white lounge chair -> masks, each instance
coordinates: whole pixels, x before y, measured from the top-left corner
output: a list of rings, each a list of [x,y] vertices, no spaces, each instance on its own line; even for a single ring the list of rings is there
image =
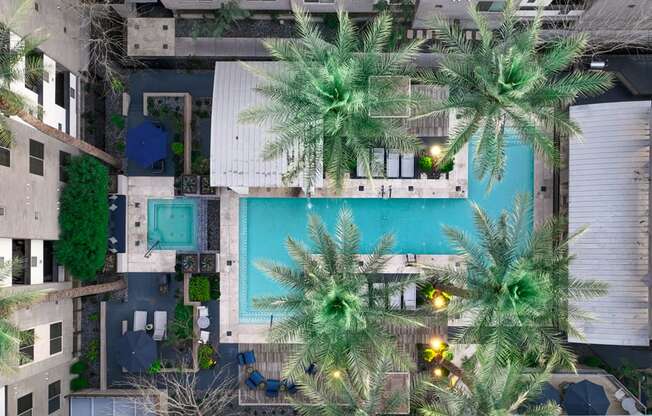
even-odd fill
[[[416,302],[417,298],[416,289],[416,283],[409,283],[404,289],[403,298],[405,306],[405,309],[410,310],[416,310]]]
[[[384,172],[385,156],[385,148],[373,148],[372,159],[373,160],[372,165],[372,177],[383,177]]]
[[[401,164],[400,162],[401,170],[401,178],[414,178],[415,173],[414,168],[415,168],[414,153],[403,153],[401,156]]]
[[[210,332],[208,331],[202,331],[204,330],[200,331],[200,335],[199,342],[203,344],[207,344],[209,342]]]
[[[165,338],[167,330],[167,311],[154,311],[154,332],[152,338],[156,341],[161,341]]]
[[[124,335],[128,332],[128,322],[127,320],[123,320],[121,323],[122,327],[121,328],[121,334]],[[122,374],[123,373],[128,373],[128,371],[125,367],[121,367]]]
[[[372,287],[373,293],[373,298],[376,303],[380,302],[380,304],[384,306],[385,304],[385,300],[384,296],[385,290],[385,284],[381,282],[375,282],[377,283],[373,283]]]
[[[389,301],[390,303],[390,308],[395,309],[400,309],[401,307],[401,292],[399,291],[392,294]]]
[[[144,331],[146,330],[147,320],[147,311],[135,311],[134,314],[133,327],[133,331]]]
[[[199,306],[197,307],[198,315],[199,317],[203,316],[207,317],[209,316],[208,312],[208,308],[205,306]]]
[[[400,162],[400,155],[398,151],[393,149],[389,149],[387,156],[387,178],[399,178]]]
[[[356,176],[360,178],[364,178],[367,177],[367,174],[365,166],[363,161],[361,158],[357,158],[356,175]]]

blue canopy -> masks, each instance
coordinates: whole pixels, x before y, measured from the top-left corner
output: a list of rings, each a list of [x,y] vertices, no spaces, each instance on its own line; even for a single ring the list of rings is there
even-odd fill
[[[553,386],[547,382],[542,386],[542,390],[540,395],[527,403],[530,405],[542,405],[552,402],[556,404],[561,404],[561,399],[559,391]]]
[[[610,403],[603,387],[587,380],[572,384],[565,390],[562,406],[568,415],[606,415]]]
[[[130,331],[117,340],[118,362],[121,366],[126,368],[130,372],[134,372],[147,370],[151,365],[157,356],[157,349],[155,341],[144,331]]]
[[[127,135],[126,155],[129,160],[132,160],[141,166],[146,168],[151,166],[158,161],[166,158],[168,151],[168,135],[165,130],[156,126],[151,121],[145,121],[138,126],[128,130]]]

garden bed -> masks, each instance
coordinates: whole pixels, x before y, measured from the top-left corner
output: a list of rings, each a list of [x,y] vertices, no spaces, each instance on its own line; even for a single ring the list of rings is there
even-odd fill
[[[220,201],[216,199],[211,199],[207,201],[207,249],[213,251],[220,251]]]
[[[199,271],[199,266],[198,255],[195,253],[189,254],[191,253],[186,253],[182,254],[177,254],[177,262],[180,264],[181,272],[186,273],[195,273]]]
[[[85,369],[79,377],[88,381],[89,388],[100,388],[100,301],[99,296],[92,296],[82,297],[81,338],[81,355],[80,359],[85,365]]]

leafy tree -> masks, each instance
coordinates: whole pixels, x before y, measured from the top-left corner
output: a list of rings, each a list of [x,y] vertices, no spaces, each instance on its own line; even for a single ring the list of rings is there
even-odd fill
[[[555,354],[563,366],[574,367],[575,356],[564,344],[563,333],[582,334],[571,325],[570,319],[589,319],[587,315],[571,305],[571,301],[606,295],[606,285],[601,282],[575,279],[569,276],[568,267],[571,260],[568,251],[568,242],[577,235],[562,239],[558,222],[551,220],[540,226],[531,233],[528,229],[532,219],[529,196],[519,195],[515,199],[513,211],[504,211],[495,219],[490,218],[482,208],[473,203],[473,214],[477,235],[473,237],[462,231],[446,226],[444,231],[451,243],[464,258],[465,268],[434,268],[424,267],[424,271],[435,287],[455,295],[449,307],[449,311],[466,312],[472,321],[454,337],[455,341],[465,344],[481,344],[497,365],[507,365],[510,361],[529,355],[542,363]]]
[[[370,177],[372,169],[370,148],[385,147],[407,152],[417,150],[419,141],[404,128],[404,119],[383,116],[405,114],[407,109],[414,113],[424,102],[405,88],[410,79],[405,77],[411,61],[419,51],[423,40],[414,40],[392,50],[388,46],[392,31],[392,18],[386,13],[379,14],[363,31],[359,31],[345,12],[338,12],[339,26],[334,42],[330,42],[324,38],[307,13],[295,8],[294,13],[299,39],[268,39],[263,43],[271,56],[281,63],[281,70],[261,71],[249,65],[250,70],[265,81],[256,90],[268,99],[266,103],[246,110],[240,116],[241,122],[271,123],[270,133],[273,137],[262,150],[265,160],[288,156],[289,166],[284,179],[289,181],[303,175],[304,186],[309,189],[315,184],[315,180],[326,171],[336,190],[341,189],[345,175],[356,161],[363,163]]]
[[[504,416],[517,414],[528,416],[556,416],[561,414],[561,408],[555,403],[549,402],[545,404],[528,406],[527,401],[538,397],[545,382],[549,379],[553,366],[549,365],[542,371],[528,372],[517,362],[510,362],[504,367],[494,367],[493,358],[478,352],[467,366],[466,377],[453,385],[448,381],[421,381],[416,385],[415,402],[418,416]]]
[[[17,310],[28,307],[37,301],[42,295],[37,292],[12,292],[9,288],[0,289],[0,374],[8,374],[13,372],[20,361],[20,354],[19,349],[21,338],[20,330],[10,319],[11,315]],[[11,276],[21,269],[22,259],[15,259],[12,261],[6,261],[0,264],[0,281],[11,278]]]
[[[440,163],[445,164],[476,134],[478,138],[474,163],[475,175],[480,178],[489,177],[489,189],[503,176],[506,163],[505,143],[507,139],[506,129],[513,130],[522,142],[529,144],[542,156],[555,165],[558,161],[558,153],[550,134],[554,130],[563,135],[575,135],[581,130],[564,109],[579,96],[598,95],[612,86],[612,76],[606,72],[594,71],[588,72],[573,68],[587,47],[588,37],[583,33],[543,42],[541,35],[542,16],[540,11],[531,22],[522,22],[516,15],[518,1],[507,0],[502,16],[502,22],[497,30],[491,30],[487,19],[472,6],[469,11],[482,39],[478,41],[467,40],[461,28],[439,19],[434,22],[441,44],[437,51],[444,55],[436,71],[423,71],[419,77],[425,83],[449,87],[449,97],[437,105],[437,111],[455,110],[460,117],[457,128],[451,133],[447,150]]]
[[[299,389],[302,394],[302,400],[293,402],[293,407],[303,416],[321,416],[325,415],[338,416],[347,416],[351,415],[362,416],[373,416],[383,414],[389,414],[399,411],[410,399],[409,391],[405,390],[397,391],[387,391],[387,373],[394,370],[390,353],[385,350],[381,350],[378,355],[374,356],[369,371],[359,374],[351,373],[345,369],[327,373],[321,372],[314,375],[303,374],[298,381]]]
[[[257,263],[258,267],[288,291],[286,295],[255,299],[255,305],[261,309],[280,312],[285,318],[270,330],[270,342],[278,343],[301,342],[288,360],[285,372],[288,377],[297,379],[311,363],[317,363],[323,373],[346,369],[352,377],[358,378],[369,368],[382,349],[390,345],[392,363],[399,369],[410,367],[401,351],[396,347],[394,338],[387,329],[387,325],[418,326],[422,325],[413,312],[390,309],[386,301],[389,295],[402,289],[407,283],[416,281],[417,277],[406,279],[398,283],[388,283],[383,290],[370,290],[370,284],[366,276],[380,272],[387,261],[385,255],[393,244],[393,237],[389,235],[383,236],[360,266],[357,255],[360,251],[360,235],[349,210],[345,209],[340,212],[333,237],[329,234],[323,222],[314,215],[309,218],[308,232],[314,246],[314,251],[288,236],[286,244],[287,250],[298,268],[262,261]]]
[[[82,280],[91,280],[95,278],[97,272],[103,268],[107,249],[108,231],[108,169],[91,156],[83,155],[72,158],[66,170],[69,179],[61,193],[59,218],[60,234],[59,239],[55,244],[55,254],[58,261],[66,267],[75,278]]]
[[[17,9],[12,11],[3,11],[0,18],[0,145],[7,146],[11,144],[13,135],[6,122],[6,118],[15,115],[26,106],[25,100],[19,95],[10,90],[12,83],[18,81],[35,81],[39,79],[42,72],[42,58],[34,53],[41,40],[32,34],[24,36],[17,35],[13,29],[17,24],[20,17],[24,15],[31,4],[31,1],[21,1]]]

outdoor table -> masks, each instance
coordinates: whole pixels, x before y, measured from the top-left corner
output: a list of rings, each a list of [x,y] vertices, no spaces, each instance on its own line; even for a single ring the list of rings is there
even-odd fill
[[[200,316],[197,321],[198,325],[200,329],[205,329],[209,327],[210,323],[210,319],[206,316]]]

